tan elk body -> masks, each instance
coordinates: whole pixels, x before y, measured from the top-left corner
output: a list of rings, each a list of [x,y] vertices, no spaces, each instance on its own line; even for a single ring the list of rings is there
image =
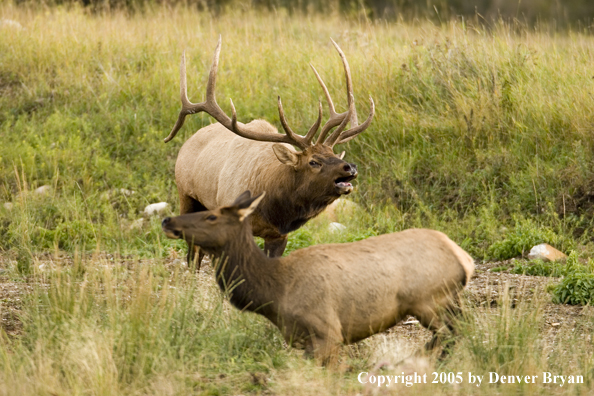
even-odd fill
[[[273,257],[282,255],[287,242],[287,234],[322,212],[324,208],[342,195],[349,194],[353,188],[350,181],[358,176],[356,166],[343,160],[344,153],[339,156],[333,153],[333,146],[351,140],[368,127],[374,115],[374,105],[372,99],[370,114],[366,121],[359,125],[356,113],[349,66],[341,49],[333,42],[343,62],[346,78],[348,109],[345,113],[336,113],[330,94],[316,70],[312,68],[324,92],[330,111],[330,119],[321,127],[322,109],[320,102],[318,119],[304,137],[294,133],[287,123],[279,96],[278,102],[279,114],[285,134],[280,134],[275,127],[263,120],[256,120],[246,124],[239,123],[232,103],[232,118],[228,117],[218,105],[215,96],[215,86],[221,43],[220,37],[208,81],[205,102],[194,104],[187,99],[185,60],[183,56],[180,73],[182,109],[175,126],[165,141],[171,140],[182,126],[187,115],[205,111],[219,122],[201,129],[182,146],[176,164],[175,173],[180,202],[180,214],[203,211],[231,204],[240,193],[248,189],[257,194],[266,191],[267,195],[252,217],[253,233],[265,239],[265,251]],[[194,259],[194,247],[189,240],[188,262]],[[320,128],[321,130],[314,144],[313,140]],[[202,251],[197,261],[199,266],[202,258]],[[352,128],[344,130],[349,121]]]
[[[336,349],[340,343],[356,342],[393,326],[408,315],[416,316],[422,325],[435,332],[430,348],[439,340],[439,332],[447,323],[441,314],[445,310],[453,311],[458,295],[473,274],[474,267],[473,258],[441,232],[424,229],[413,229],[350,243],[319,245],[295,251],[284,258],[268,258],[254,243],[250,222],[244,219],[256,208],[263,196],[253,197],[246,191],[232,205],[214,210],[163,219],[163,230],[169,237],[190,239],[225,264],[217,266],[217,279],[221,288],[233,285],[230,297],[231,303],[240,309],[254,311],[265,316],[279,328],[288,343],[305,345],[306,350],[325,362],[336,356]]]

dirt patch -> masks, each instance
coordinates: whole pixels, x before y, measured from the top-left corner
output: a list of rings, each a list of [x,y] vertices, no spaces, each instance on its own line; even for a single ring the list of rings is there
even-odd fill
[[[22,324],[19,317],[22,307],[22,299],[24,294],[31,289],[31,286],[27,284],[10,280],[7,276],[0,276],[0,327],[8,336],[13,337],[19,335],[22,331]]]

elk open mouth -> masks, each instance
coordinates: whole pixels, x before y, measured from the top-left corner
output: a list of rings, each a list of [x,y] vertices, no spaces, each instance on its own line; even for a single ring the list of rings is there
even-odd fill
[[[164,227],[162,228],[167,237],[173,239],[179,239],[182,237],[182,233],[180,232],[181,231],[168,229]]]
[[[334,181],[336,187],[340,189],[352,189],[352,184],[349,182],[352,181],[357,176],[354,175],[338,178]]]

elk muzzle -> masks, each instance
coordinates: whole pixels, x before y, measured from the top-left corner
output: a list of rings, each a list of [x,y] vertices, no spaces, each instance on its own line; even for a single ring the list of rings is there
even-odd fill
[[[345,175],[338,178],[334,181],[337,191],[339,195],[345,195],[351,193],[353,189],[353,185],[349,182],[353,180],[357,177],[358,173],[356,165],[348,163],[345,163],[342,169]]]
[[[173,224],[171,222],[171,217],[168,217],[162,220],[162,229],[168,238],[175,239],[180,239],[182,236],[182,232],[173,228]]]

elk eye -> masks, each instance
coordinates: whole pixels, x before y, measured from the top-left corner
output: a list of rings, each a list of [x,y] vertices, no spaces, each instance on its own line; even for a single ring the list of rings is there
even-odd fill
[[[313,167],[317,167],[321,165],[317,162],[313,160],[309,162],[309,165]]]
[[[210,215],[206,217],[206,220],[213,221],[217,219],[217,216],[213,215]]]

